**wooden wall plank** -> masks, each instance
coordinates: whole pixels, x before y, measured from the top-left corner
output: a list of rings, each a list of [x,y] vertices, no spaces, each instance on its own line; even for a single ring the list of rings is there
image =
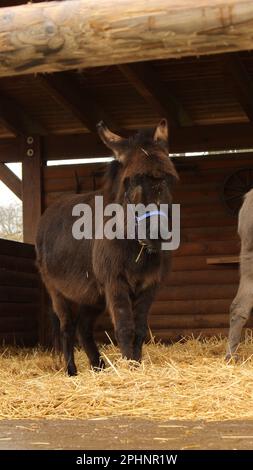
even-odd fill
[[[197,300],[222,299],[231,298],[231,299],[235,296],[237,288],[237,284],[225,285],[214,284],[210,285],[182,286],[161,287],[157,296],[157,299],[170,301],[171,300]]]
[[[4,345],[5,347],[8,343],[9,344],[17,346],[34,347],[37,343],[37,332],[35,328],[33,331],[17,331],[13,332],[3,333],[0,332],[0,345]]]
[[[0,283],[2,286],[5,285],[12,285],[37,288],[39,287],[38,273],[32,273],[13,271],[6,269],[0,267]]]
[[[25,345],[27,346],[34,345],[38,342],[40,302],[40,286],[38,273],[35,267],[34,260],[35,255],[33,246],[26,244],[0,239],[0,343]]]
[[[239,270],[236,266],[236,269],[224,269],[209,270],[207,266],[207,270],[185,271],[174,271],[167,276],[166,285],[170,286],[199,285],[207,285],[219,283],[223,285],[229,284],[233,284],[238,285],[239,279]]]
[[[31,244],[22,243],[10,240],[4,240],[0,239],[0,255],[15,256],[19,258],[31,259],[35,260],[35,253],[34,246],[30,245]]]
[[[170,144],[170,153],[199,152],[238,149],[253,149],[253,128],[252,123],[230,123],[228,124],[193,126],[171,129]],[[45,160],[55,160],[97,157],[106,157],[111,156],[111,152],[102,143],[97,135],[87,134],[71,134],[69,135],[49,135],[44,138],[44,155]],[[130,131],[124,129],[124,135],[127,136]],[[129,133],[132,135],[134,130]],[[199,162],[196,160],[195,165]]]
[[[12,256],[6,255],[8,256],[2,255],[0,253],[0,262],[1,268],[11,269],[14,270],[22,272],[26,272],[30,273],[31,272],[35,273],[37,272],[37,268],[36,267],[33,259],[25,258],[20,258],[16,255]]]
[[[152,315],[160,315],[162,314],[166,316],[169,315],[180,315],[184,314],[191,315],[197,314],[201,315],[208,314],[220,314],[228,312],[231,301],[231,297],[226,299],[218,299],[186,300],[165,300],[161,301],[157,300],[152,306],[151,311]],[[164,318],[164,322],[166,326],[166,318]]]

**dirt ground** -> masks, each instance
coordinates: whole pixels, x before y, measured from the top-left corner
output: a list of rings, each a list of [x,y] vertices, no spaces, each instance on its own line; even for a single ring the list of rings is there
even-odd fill
[[[31,449],[49,449],[104,450],[119,449],[123,450],[166,449],[197,449],[253,449],[253,421],[226,421],[222,422],[182,421],[174,421],[160,422],[137,419],[115,418],[107,419],[73,420],[0,420],[0,450]]]

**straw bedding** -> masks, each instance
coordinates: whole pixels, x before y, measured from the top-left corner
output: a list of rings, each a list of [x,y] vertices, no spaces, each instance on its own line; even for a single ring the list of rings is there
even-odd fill
[[[224,360],[226,341],[216,337],[203,341],[190,338],[186,341],[168,346],[151,342],[145,346],[143,363],[138,367],[120,358],[119,350],[112,344],[101,349],[108,366],[103,372],[97,373],[89,370],[85,354],[81,351],[76,351],[76,360],[79,372],[78,377],[70,378],[66,376],[60,364],[56,365],[55,360],[51,355],[38,349],[28,350],[13,348],[2,349],[0,357],[0,418],[15,418],[77,419],[122,416],[164,420],[173,419],[195,420],[199,419],[214,420],[253,418],[253,340],[249,333],[245,343],[240,346],[240,361],[227,364]]]

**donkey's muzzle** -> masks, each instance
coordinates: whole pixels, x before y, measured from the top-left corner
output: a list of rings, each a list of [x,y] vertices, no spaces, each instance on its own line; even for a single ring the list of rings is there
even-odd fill
[[[162,235],[168,232],[169,220],[168,215],[164,211],[160,210],[153,210],[136,217],[137,232],[137,238],[144,241],[148,246],[150,246],[156,250],[158,250],[162,241],[163,241],[167,238]]]

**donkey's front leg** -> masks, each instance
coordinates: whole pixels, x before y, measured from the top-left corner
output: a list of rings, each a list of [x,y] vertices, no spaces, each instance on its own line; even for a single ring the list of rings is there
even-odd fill
[[[155,285],[145,290],[141,291],[134,302],[133,308],[135,325],[135,334],[133,352],[133,359],[136,361],[141,361],[142,351],[142,346],[144,342],[147,335],[148,325],[148,314],[156,293],[157,288]]]
[[[113,286],[108,286],[106,290],[107,294],[107,305],[112,318],[112,321],[114,326],[115,336],[123,357],[127,359],[133,359],[133,352],[134,330],[134,322],[131,302],[129,294],[129,288],[127,284],[123,282],[120,282]]]
[[[253,306],[252,278],[248,279],[244,276],[242,276],[240,282],[239,288],[236,296],[231,305],[230,310],[230,324],[228,344],[226,358],[229,359],[234,355],[239,344],[241,338],[242,330],[250,316]]]

